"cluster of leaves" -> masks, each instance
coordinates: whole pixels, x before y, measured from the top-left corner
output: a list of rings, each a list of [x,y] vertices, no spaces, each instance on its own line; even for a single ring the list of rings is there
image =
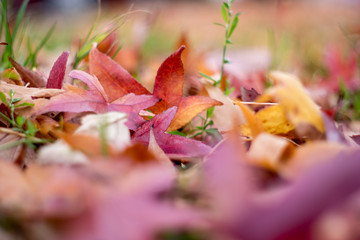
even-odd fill
[[[186,46],[181,46],[163,61],[157,71],[152,92],[117,62],[109,51],[117,43],[111,42],[103,52],[93,42],[106,40],[114,29],[92,36],[93,27],[83,41],[69,75],[71,80],[64,81],[69,52],[63,52],[55,62],[47,79],[10,58],[13,73],[20,79],[15,81],[4,75],[0,82],[0,119],[3,126],[0,130],[0,149],[4,154],[0,156],[0,235],[10,239],[123,239],[127,240],[160,239],[247,239],[331,239],[333,217],[350,227],[341,232],[341,239],[348,239],[358,233],[357,223],[359,208],[360,181],[358,177],[360,162],[359,133],[337,128],[334,121],[327,116],[308,94],[308,90],[296,76],[278,71],[268,73],[269,88],[261,92],[243,87],[239,89],[225,77],[226,51],[229,40],[238,22],[238,15],[231,14],[231,0],[221,5],[226,33],[219,81],[207,75],[195,79],[199,89],[192,96],[184,91],[185,75],[182,56]],[[20,169],[5,152],[15,155],[19,144],[25,149],[18,157],[26,168]],[[350,100],[349,93],[343,90],[345,100]],[[241,95],[232,96],[231,87]],[[85,70],[74,69],[82,63]]]

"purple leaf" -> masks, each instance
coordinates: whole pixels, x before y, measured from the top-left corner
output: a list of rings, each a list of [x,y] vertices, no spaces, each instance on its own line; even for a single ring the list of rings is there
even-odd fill
[[[251,181],[249,169],[245,163],[245,152],[243,148],[243,141],[234,136],[230,136],[230,137],[220,142],[213,150],[206,159],[203,166],[203,180],[202,191],[209,199],[210,206],[215,218],[223,223],[230,221],[236,213],[247,207],[247,203],[252,192],[253,186],[253,181]]]
[[[240,91],[241,95],[241,100],[247,102],[251,102],[255,101],[255,100],[260,94],[253,88],[250,89],[250,90],[242,86],[241,87]]]
[[[332,142],[344,143],[346,144],[347,142],[344,136],[337,128],[333,120],[330,119],[327,115],[322,112],[321,113],[321,114],[325,129],[326,139],[327,141]]]
[[[211,148],[200,141],[195,140],[188,138],[176,135],[165,133],[155,133],[155,138],[159,145],[163,150],[170,158],[179,159],[198,157],[204,156],[208,154],[211,150]]]
[[[147,122],[142,125],[133,135],[133,140],[148,145],[150,137],[150,131],[152,127],[154,134],[156,140],[158,144],[169,157],[176,158],[182,158],[203,156],[208,154],[210,152],[211,148],[199,141],[180,136],[169,134],[165,132],[169,126],[176,113],[177,107],[172,107],[167,110],[157,115]]]
[[[155,135],[160,132],[161,133],[165,132],[170,125],[170,124],[176,113],[177,107],[171,107],[165,111],[159,114],[158,114],[149,121],[145,123],[135,132],[133,136],[133,140],[140,142],[141,142],[147,145],[149,143],[150,135],[150,129],[153,128],[154,134]],[[159,141],[158,144],[160,145]]]
[[[360,145],[360,135],[352,135],[354,136],[350,136],[353,141],[357,144]]]
[[[60,89],[62,88],[62,84],[65,76],[66,66],[67,61],[69,54],[69,52],[68,51],[64,51],[59,57],[54,64],[50,72],[46,87],[47,88],[53,88]]]

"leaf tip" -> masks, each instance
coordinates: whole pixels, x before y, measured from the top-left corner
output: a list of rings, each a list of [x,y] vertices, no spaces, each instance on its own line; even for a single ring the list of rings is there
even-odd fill
[[[177,51],[176,52],[176,53],[181,54],[183,51],[184,49],[185,51],[186,47],[185,45],[181,45]]]

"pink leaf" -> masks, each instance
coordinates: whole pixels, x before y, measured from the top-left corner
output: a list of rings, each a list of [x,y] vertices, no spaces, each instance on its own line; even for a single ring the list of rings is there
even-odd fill
[[[150,131],[152,127],[153,129],[154,135],[157,142],[163,151],[171,157],[174,158],[186,158],[197,157],[206,155],[210,152],[211,148],[199,141],[180,136],[169,134],[165,132],[170,125],[173,118],[174,118],[177,108],[178,107],[172,107],[162,113],[157,115],[149,121],[143,124],[135,133],[133,137],[134,141],[137,141],[147,145],[149,144],[150,136]]]
[[[311,169],[295,182],[289,186],[287,190],[281,197],[275,201],[270,201],[266,204],[249,208],[246,215],[243,215],[238,223],[234,227],[238,239],[258,240],[265,239],[271,240],[286,239],[316,239],[309,236],[311,229],[312,223],[325,211],[336,208],[342,203],[346,203],[350,197],[360,190],[360,180],[359,176],[360,162],[360,152],[359,148],[351,148],[335,156],[329,156],[329,161]],[[318,156],[314,155],[314,162]]]
[[[66,92],[53,97],[47,104],[39,108],[35,115],[53,111],[62,112],[74,112],[78,113],[83,112],[91,112],[102,113],[110,111],[117,111],[126,113],[128,116],[128,120],[127,125],[130,129],[135,130],[142,124],[144,123],[144,119],[138,115],[139,111],[154,105],[158,100],[157,98],[151,95],[137,95],[130,93],[111,102],[108,99],[108,97],[103,87],[95,76],[92,76],[82,71],[75,70],[70,73],[71,77],[79,79],[88,85],[89,90],[88,90],[70,85],[65,85]]]
[[[94,166],[94,170],[87,176],[102,176],[105,172],[107,181],[112,181],[110,185],[105,187],[101,192],[107,192],[102,196],[98,196],[87,212],[78,217],[65,221],[65,230],[60,233],[65,235],[60,239],[77,240],[85,239],[90,240],[96,240],[100,239],[105,240],[119,239],[124,240],[148,240],[157,239],[156,236],[159,232],[166,230],[181,230],[190,227],[196,227],[201,221],[201,214],[196,210],[185,204],[177,205],[165,197],[161,194],[172,190],[176,174],[172,169],[165,165],[143,165],[137,168],[119,168],[113,163],[106,166],[110,168],[101,171],[102,166]],[[105,186],[102,182],[98,187]],[[120,187],[115,187],[120,184]]]
[[[212,217],[224,223],[230,221],[240,213],[240,214],[247,208],[252,191],[254,187],[254,183],[249,179],[251,179],[249,167],[246,164],[245,153],[242,140],[235,136],[229,136],[229,138],[225,139],[218,144],[208,156],[205,160],[203,167],[203,183],[201,191],[208,197],[209,203],[212,207],[210,212]]]

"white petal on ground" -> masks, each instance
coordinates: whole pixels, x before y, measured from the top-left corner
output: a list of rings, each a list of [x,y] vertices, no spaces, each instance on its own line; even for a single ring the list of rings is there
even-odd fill
[[[85,134],[100,137],[101,128],[104,128],[105,132],[105,135],[107,142],[112,144],[116,149],[121,150],[129,144],[130,140],[130,133],[128,127],[124,124],[127,120],[127,116],[125,113],[117,112],[110,112],[103,114],[94,114],[88,115],[82,118],[82,125],[76,130],[75,134]]]
[[[59,140],[53,144],[48,145],[43,147],[39,150],[38,155],[36,162],[40,164],[52,164],[56,163],[65,164],[80,164],[87,163],[88,161],[86,156],[82,153],[80,151],[72,150],[70,146],[63,141]]]

